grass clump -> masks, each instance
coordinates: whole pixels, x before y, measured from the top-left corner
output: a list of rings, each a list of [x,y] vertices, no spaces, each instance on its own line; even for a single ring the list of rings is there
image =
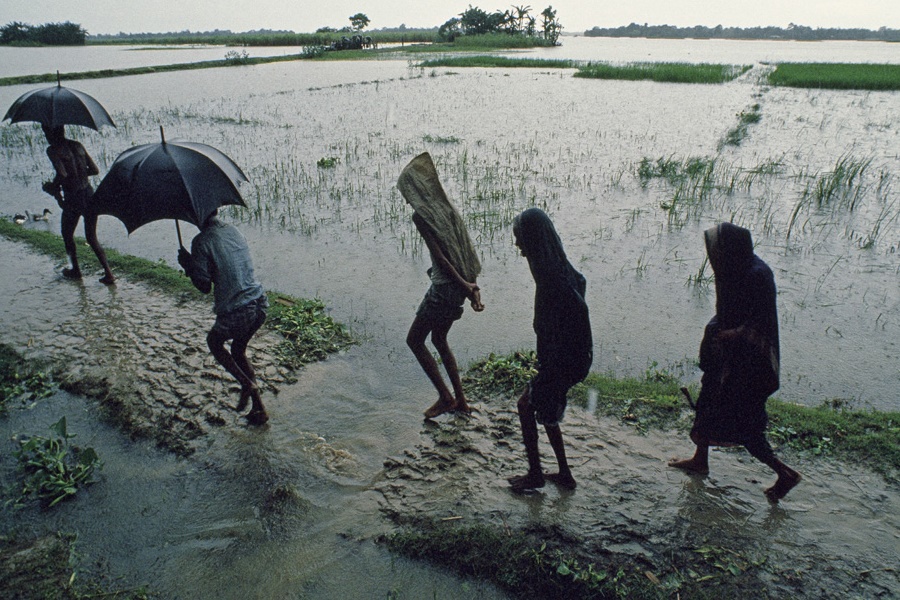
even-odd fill
[[[27,361],[11,348],[4,344],[0,344],[0,415],[4,414],[8,409],[9,402],[17,398],[22,398],[32,401],[47,397],[55,391],[56,387],[53,382],[50,372],[37,363]]]
[[[886,64],[808,63],[780,63],[768,77],[770,85],[792,87],[838,89],[843,90],[852,89],[882,91],[893,91],[900,90],[900,65]]]
[[[422,61],[418,66],[425,68],[434,67],[490,67],[513,68],[551,68],[566,69],[577,68],[578,64],[576,61],[564,59],[542,59],[514,58],[503,56],[481,55],[473,56],[448,56]]]
[[[25,475],[25,481],[17,499],[9,501],[16,506],[22,506],[25,500],[34,495],[45,507],[50,508],[62,501],[75,495],[80,487],[91,483],[94,470],[103,466],[94,448],[81,448],[71,445],[68,441],[77,436],[68,432],[66,418],[62,418],[49,427],[55,436],[47,437],[40,436],[26,437],[20,441],[20,448],[13,452],[19,463],[19,468]]]
[[[520,392],[531,380],[537,373],[537,360],[535,351],[518,351],[508,355],[499,356],[492,353],[484,359],[472,363],[467,370],[464,379],[464,384],[468,387],[479,392],[487,394],[502,393],[509,394]]]
[[[715,64],[665,63],[632,63],[619,66],[606,63],[596,63],[592,62],[578,68],[575,77],[618,80],[650,80],[658,82],[683,83],[718,84],[733,80],[751,68],[750,66],[739,66]]]
[[[742,111],[738,114],[738,124],[727,133],[719,146],[719,149],[726,145],[733,146],[739,146],[747,135],[751,124],[758,123],[761,119],[760,106],[758,103],[753,105],[746,110]]]
[[[346,328],[326,314],[325,304],[320,300],[297,299],[277,292],[269,292],[268,297],[270,305],[266,325],[284,338],[275,351],[282,363],[293,368],[326,358],[327,354],[343,350],[356,342]]]

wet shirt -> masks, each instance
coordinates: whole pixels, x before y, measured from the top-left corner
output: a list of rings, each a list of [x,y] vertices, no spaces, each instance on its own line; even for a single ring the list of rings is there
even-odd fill
[[[225,314],[261,297],[264,293],[261,284],[255,280],[254,270],[247,242],[237,228],[216,219],[195,237],[192,243],[192,251],[195,277],[213,282],[214,300],[214,312],[218,315]]]

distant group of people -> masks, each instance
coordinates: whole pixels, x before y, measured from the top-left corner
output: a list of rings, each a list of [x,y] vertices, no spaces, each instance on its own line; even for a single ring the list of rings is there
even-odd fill
[[[770,268],[754,253],[750,231],[724,222],[705,232],[706,252],[715,276],[716,314],[707,325],[700,347],[701,386],[691,438],[697,447],[692,459],[670,461],[670,466],[694,473],[708,473],[708,448],[712,445],[741,445],[778,475],[776,482],[764,492],[773,503],[784,497],[802,477],[776,457],[764,434],[767,425],[766,400],[779,386],[780,353],[774,277]],[[560,424],[566,408],[568,390],[586,378],[594,355],[585,279],[569,262],[551,219],[541,210],[533,207],[516,216],[512,227],[515,244],[527,260],[535,283],[533,328],[536,334],[537,373],[518,400],[517,406],[528,465],[527,473],[508,479],[513,492],[522,492],[542,487],[547,480],[569,491],[577,487],[567,460]],[[407,344],[437,391],[439,399],[423,413],[428,420],[451,411],[470,413],[455,358],[446,338],[454,322],[461,318],[466,298],[477,313],[485,309],[476,280],[480,267],[462,221],[440,187],[430,156],[425,153],[412,161],[397,184],[414,210],[412,219],[429,251],[432,264],[428,272],[431,282],[407,335]],[[246,356],[247,345],[266,319],[267,300],[261,284],[256,280],[247,241],[234,226],[222,222],[214,212],[201,226],[189,252],[181,247],[177,260],[196,288],[205,293],[213,292],[216,320],[206,339],[214,358],[242,385],[237,411],[251,407],[245,418],[253,426],[268,422],[253,368]],[[104,269],[103,284],[116,282],[96,235],[97,214],[91,208],[92,189],[88,178],[100,171],[80,143],[66,138],[62,127],[43,129],[50,145],[47,151],[57,176],[43,188],[56,198],[62,210],[62,233],[71,265],[62,271],[65,278],[81,278],[73,236],[78,220],[84,217],[86,237]],[[557,473],[543,473],[538,445],[538,424],[543,425],[558,465]],[[425,344],[429,334],[451,384],[444,383],[437,362]]]

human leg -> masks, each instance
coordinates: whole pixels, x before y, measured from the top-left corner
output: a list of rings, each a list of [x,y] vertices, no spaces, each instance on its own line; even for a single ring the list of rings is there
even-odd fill
[[[81,215],[75,211],[63,209],[61,217],[61,233],[64,243],[65,250],[70,260],[71,267],[63,270],[64,277],[72,279],[77,279],[81,278],[81,273],[77,257],[77,252],[76,245],[74,241],[74,233]]]
[[[234,338],[231,345],[231,355],[237,367],[248,378],[251,384],[248,388],[243,386],[237,410],[242,412],[246,407],[248,399],[252,400],[252,407],[246,418],[253,424],[261,424],[268,420],[265,408],[261,399],[261,394],[256,383],[255,372],[246,355],[246,350],[250,340],[265,320],[265,312],[260,309],[257,321],[251,329]]]
[[[437,323],[433,328],[431,334],[431,339],[440,356],[445,369],[452,386],[455,398],[454,405],[454,410],[470,413],[471,409],[467,401],[462,385],[457,363],[455,357],[450,348],[447,339],[448,333],[454,321],[450,320]]]
[[[692,431],[691,437],[695,444],[696,448],[694,456],[689,459],[673,459],[669,461],[668,466],[681,469],[689,472],[703,475],[708,474],[709,470],[708,458],[709,448],[709,441],[700,436],[696,433]]]
[[[551,446],[553,450],[560,470],[556,473],[547,474],[545,478],[565,489],[574,490],[576,487],[576,483],[567,462],[567,458],[565,452],[564,442],[559,425],[545,425],[545,429]]]
[[[96,230],[98,218],[93,212],[89,211],[84,214],[84,219],[85,237],[98,259],[104,271],[104,277],[100,279],[100,282],[109,285],[115,282],[115,278],[109,265],[105,252],[99,242]]]
[[[802,476],[796,471],[788,466],[776,457],[764,434],[760,433],[758,436],[754,436],[745,446],[749,453],[774,471],[778,475],[775,484],[763,491],[770,502],[777,502],[785,496],[802,480]]]
[[[454,409],[455,405],[454,398],[442,377],[436,361],[426,346],[425,341],[432,330],[431,321],[417,314],[409,330],[406,341],[423,370],[438,392],[439,398],[425,413],[425,417],[430,419]]]
[[[513,491],[518,492],[543,487],[545,482],[542,470],[538,446],[538,438],[537,423],[531,403],[531,387],[529,386],[519,399],[517,406],[525,449],[529,467],[528,471],[525,475],[515,476],[508,479]]]

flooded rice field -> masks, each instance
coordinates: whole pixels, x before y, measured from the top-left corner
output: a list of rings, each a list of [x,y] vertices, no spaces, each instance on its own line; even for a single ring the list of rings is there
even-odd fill
[[[417,68],[405,60],[343,63],[286,63],[84,81],[71,85],[103,101],[119,128],[76,132],[104,173],[119,153],[132,145],[177,138],[213,144],[241,165],[251,181],[241,188],[248,208],[225,211],[250,241],[259,279],[270,289],[323,300],[364,342],[344,354],[304,369],[295,385],[270,372],[270,428],[247,432],[228,414],[194,444],[194,457],[183,461],[121,438],[98,423],[90,404],[65,394],[1,421],[5,440],[20,431],[39,432],[64,412],[107,462],[101,483],[53,513],[23,519],[35,532],[75,526],[86,553],[130,585],[148,584],[166,597],[333,597],[401,593],[405,597],[503,597],[496,590],[389,556],[370,541],[389,527],[381,512],[445,513],[552,523],[587,531],[618,553],[650,560],[719,532],[750,554],[771,556],[774,566],[760,576],[769,591],[818,597],[853,589],[860,571],[873,573],[863,595],[899,592],[897,577],[880,561],[897,546],[897,491],[877,477],[825,462],[798,463],[807,480],[778,508],[764,503],[759,465],[714,457],[714,475],[701,482],[664,469],[665,459],[689,445],[675,436],[641,437],[573,409],[567,420],[584,485],[571,497],[551,491],[524,500],[508,495],[503,480],[521,467],[513,403],[486,406],[475,418],[422,426],[420,412],[434,401],[432,389],[405,345],[405,333],[427,284],[427,256],[394,183],[404,165],[424,149],[432,153],[446,190],[463,212],[482,257],[484,314],[465,313],[449,339],[460,362],[533,346],[531,273],[512,245],[510,222],[517,212],[536,204],[551,214],[573,263],[587,277],[597,371],[636,376],[656,368],[695,382],[698,342],[715,303],[701,232],[718,221],[731,220],[753,231],[758,254],[773,267],[778,285],[782,343],[782,399],[810,405],[838,397],[860,408],[897,410],[900,375],[900,201],[897,194],[900,93],[777,89],[760,83],[773,56],[790,55],[798,45],[724,47],[722,62],[754,65],[741,79],[719,86],[583,80],[564,70]],[[203,352],[204,308],[167,303],[124,281],[115,292],[87,277],[78,294],[52,261],[3,241],[3,341],[30,355],[52,355],[93,343],[92,354],[111,354],[112,338],[75,325],[85,315],[149,333],[157,322],[163,339]],[[39,128],[1,125],[0,213],[39,212],[50,203],[39,187],[50,171]],[[101,217],[99,235],[105,246],[175,266],[177,240],[172,222],[148,224],[130,236],[112,217]],[[436,482],[433,446],[477,449]],[[136,361],[104,368],[155,386],[168,377]],[[735,146],[725,141],[748,110],[761,114]],[[791,554],[800,554],[799,581],[821,583],[801,590],[786,584]],[[35,86],[0,87],[0,107]],[[704,56],[713,42],[697,43],[673,58]],[[203,402],[222,402],[230,391],[218,381]],[[900,51],[873,44],[872,62],[890,62],[881,53]],[[4,449],[0,474],[8,479],[13,465]],[[158,363],[175,360],[160,349]]]

